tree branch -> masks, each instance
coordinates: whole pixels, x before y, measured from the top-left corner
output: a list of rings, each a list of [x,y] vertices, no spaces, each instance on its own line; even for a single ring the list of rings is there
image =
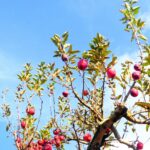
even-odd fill
[[[140,124],[145,124],[150,125],[150,119],[142,121],[135,118],[130,115],[128,114],[130,113],[126,113],[124,116],[127,120],[133,123]]]
[[[127,100],[129,96],[131,90],[134,86],[136,82],[137,81],[134,81],[129,90],[123,101],[125,103]]]
[[[102,86],[102,95],[101,108],[101,114],[103,118],[103,107],[104,101],[104,97],[105,91],[104,93],[105,87],[105,82],[106,76],[106,72],[104,72],[104,74]]]
[[[126,141],[122,140],[117,130],[113,125],[112,128],[111,128],[117,140],[121,143],[133,149],[133,150],[137,150],[136,149],[135,145]]]
[[[101,123],[101,125],[99,125],[90,145],[89,145],[87,150],[99,150],[102,145],[103,140],[103,136],[104,137],[106,132],[106,128],[111,128],[115,122],[116,122],[122,118],[126,113],[127,112],[127,108],[123,105],[119,105],[115,110],[113,114],[106,120]]]
[[[76,132],[74,121],[73,123],[73,129],[75,133],[77,140],[76,140],[78,144],[78,149],[81,150],[81,148],[79,138],[77,134],[77,130]]]
[[[72,81],[70,75],[69,76],[70,81],[71,85],[71,88],[74,95],[79,101],[79,102],[93,112],[97,117],[101,122],[102,120],[101,115],[94,109],[90,106],[81,98],[80,98],[74,89]]]

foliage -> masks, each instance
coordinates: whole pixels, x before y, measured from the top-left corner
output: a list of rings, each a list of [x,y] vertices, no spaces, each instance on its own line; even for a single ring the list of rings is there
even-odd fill
[[[57,49],[54,53],[54,57],[57,57],[61,65],[57,67],[58,64],[41,62],[35,70],[28,62],[24,67],[24,70],[17,76],[20,82],[16,90],[17,116],[18,120],[14,130],[12,127],[10,120],[6,129],[13,134],[15,143],[18,150],[30,149],[34,148],[35,149],[45,148],[48,144],[53,145],[53,148],[60,149],[64,149],[64,145],[68,144],[72,141],[76,141],[78,145],[78,149],[81,150],[81,145],[86,145],[90,149],[97,145],[104,148],[110,146],[114,146],[113,141],[117,139],[120,143],[124,144],[133,149],[136,149],[135,143],[138,141],[138,137],[131,142],[125,142],[124,139],[120,138],[117,127],[122,117],[124,117],[126,121],[124,123],[124,135],[127,134],[127,128],[131,128],[136,135],[136,129],[134,128],[134,124],[146,124],[146,130],[149,130],[149,114],[150,105],[149,101],[150,85],[149,79],[150,73],[149,64],[150,66],[150,45],[147,44],[147,39],[142,32],[145,22],[136,17],[139,12],[140,7],[134,5],[138,2],[135,0],[124,0],[124,4],[121,12],[124,16],[121,20],[125,26],[125,31],[132,33],[131,41],[135,40],[140,52],[139,57],[140,72],[141,76],[139,80],[135,80],[130,69],[136,63],[131,61],[126,61],[121,64],[121,75],[118,74],[113,77],[108,77],[108,69],[112,69],[112,73],[117,63],[117,57],[113,55],[109,49],[109,41],[104,38],[101,34],[97,33],[96,37],[91,41],[89,50],[84,51],[80,57],[80,51],[73,48],[72,44],[68,43],[69,34],[66,32],[61,36],[55,34],[51,39]],[[135,98],[135,103],[130,107],[129,97],[131,90],[133,87],[139,91],[141,96],[140,100]],[[19,106],[24,104],[29,108],[33,108],[39,112],[38,116],[34,115],[32,110],[23,110],[25,116],[19,115]],[[47,115],[50,119],[44,127],[39,127],[43,110],[48,110]],[[8,104],[4,103],[2,106],[3,112],[3,116],[9,119],[11,115],[11,110]],[[88,66],[84,71],[80,70],[77,64],[81,58],[87,60]],[[113,104],[111,108],[111,112],[109,115],[104,106],[112,100]],[[94,137],[91,142],[83,138],[87,132]],[[32,99],[38,99],[41,107],[38,111]],[[42,107],[44,106],[46,96],[50,97],[50,104],[46,102],[47,108]],[[55,129],[61,129],[58,134],[59,136],[59,141]],[[44,140],[44,145],[39,144],[39,140]],[[66,96],[63,95],[61,89],[65,89]],[[87,95],[83,94],[86,89]],[[109,117],[105,117],[106,112]],[[26,122],[23,127],[22,122]],[[64,139],[60,140],[61,135]],[[17,140],[21,137],[21,141]]]

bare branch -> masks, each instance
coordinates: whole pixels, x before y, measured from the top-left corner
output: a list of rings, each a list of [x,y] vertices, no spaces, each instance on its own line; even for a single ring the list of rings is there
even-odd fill
[[[111,128],[117,140],[121,143],[133,149],[134,150],[136,150],[136,148],[134,144],[126,141],[122,140],[117,130],[113,125],[112,128]]]
[[[73,123],[73,129],[75,133],[77,140],[76,140],[78,144],[78,149],[81,150],[81,147],[78,135],[77,134],[77,130],[76,132],[74,121]]]

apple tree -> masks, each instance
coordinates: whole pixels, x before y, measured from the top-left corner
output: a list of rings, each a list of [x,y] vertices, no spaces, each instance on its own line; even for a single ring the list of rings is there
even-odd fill
[[[72,45],[68,41],[69,32],[65,32],[62,36],[55,34],[51,39],[57,49],[54,53],[54,56],[59,60],[54,63],[49,63],[41,62],[35,70],[30,63],[26,64],[22,72],[18,74],[19,83],[17,87],[15,95],[16,97],[16,123],[14,126],[11,120],[9,119],[12,113],[11,107],[6,103],[2,104],[3,117],[8,119],[7,131],[13,136],[15,145],[18,150],[49,150],[56,149],[61,150],[65,149],[65,145],[70,144],[75,140],[77,149],[82,150],[83,148],[89,150],[96,150],[103,149],[114,146],[114,140],[134,150],[138,150],[143,149],[144,145],[141,141],[138,140],[138,131],[134,128],[134,124],[139,124],[139,126],[145,126],[145,130],[148,131],[150,124],[150,83],[149,81],[150,71],[149,67],[150,63],[150,46],[147,41],[147,38],[143,35],[142,30],[145,24],[137,15],[140,7],[136,5],[138,0],[124,0],[123,7],[121,10],[123,17],[121,20],[125,27],[125,31],[130,32],[131,36],[131,41],[136,43],[139,53],[138,58],[139,62],[134,62],[126,60],[119,66],[120,74],[116,69],[117,57],[113,55],[109,48],[110,43],[105,37],[98,33],[93,39],[90,44],[89,50],[85,50],[82,54],[79,50],[75,50]],[[128,128],[132,129],[133,134],[137,134],[137,138],[130,141],[124,138]],[[40,124],[43,118],[42,113],[46,111],[46,116],[49,118],[46,124],[42,127]],[[122,137],[118,125],[122,122],[123,135]],[[105,106],[110,102],[110,113],[106,111]],[[134,98],[134,102],[131,106],[130,97]],[[3,91],[3,98],[5,98],[7,94]],[[35,98],[39,105],[38,104],[38,109],[35,104]],[[26,106],[25,109],[20,106]],[[141,99],[137,98],[138,94]],[[50,99],[47,101],[44,99]]]

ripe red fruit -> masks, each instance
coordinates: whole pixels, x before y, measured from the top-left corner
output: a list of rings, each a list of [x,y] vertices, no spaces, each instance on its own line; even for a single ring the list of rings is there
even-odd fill
[[[92,138],[91,134],[87,133],[88,134],[85,134],[83,138],[85,140],[83,141],[89,142],[93,139]]]
[[[60,147],[61,143],[60,139],[55,139],[55,145],[56,147]]]
[[[56,143],[54,139],[53,139],[49,141],[50,144],[55,145]]]
[[[21,140],[23,140],[19,137],[17,137],[16,141],[17,143],[21,143]]]
[[[16,142],[17,147],[21,149],[22,145],[22,139],[19,137],[17,137]]]
[[[130,93],[133,97],[137,97],[138,95],[138,90],[134,88],[132,88],[130,92]]]
[[[140,64],[136,64],[135,63],[134,68],[136,71],[141,71],[141,67]]]
[[[45,143],[45,141],[41,139],[42,140],[38,140],[38,144],[43,146]]]
[[[24,129],[26,126],[26,122],[24,121],[21,122],[21,127]]]
[[[62,54],[61,59],[62,57],[62,61],[65,61],[63,62],[68,61],[68,55],[66,54]]]
[[[34,115],[35,113],[35,108],[33,107],[29,107],[26,109],[26,113],[29,115]]]
[[[44,146],[44,150],[52,150],[52,145],[48,143]]]
[[[53,132],[54,135],[57,135],[61,133],[61,130],[59,129],[55,129]]]
[[[106,134],[108,134],[112,131],[111,130],[110,128],[106,128],[106,132],[105,130]]]
[[[33,150],[43,150],[43,146],[39,145],[37,145],[37,147]]]
[[[116,72],[115,69],[111,68],[107,68],[106,72],[109,79],[110,78],[114,78],[116,76]]]
[[[55,135],[54,138],[55,140],[59,139],[59,135]]]
[[[86,96],[90,93],[86,90],[84,90],[83,93],[84,96]]]
[[[65,140],[65,136],[61,135],[59,137],[60,141],[64,141]]]
[[[136,71],[132,73],[132,78],[135,80],[139,80],[140,79],[141,73],[138,71]]]
[[[86,69],[88,65],[88,61],[85,59],[80,59],[77,65],[80,70],[84,71]]]
[[[144,146],[142,142],[138,142],[137,145],[137,150],[142,150]]]
[[[65,91],[61,94],[65,97],[67,97],[69,93],[66,91]]]

